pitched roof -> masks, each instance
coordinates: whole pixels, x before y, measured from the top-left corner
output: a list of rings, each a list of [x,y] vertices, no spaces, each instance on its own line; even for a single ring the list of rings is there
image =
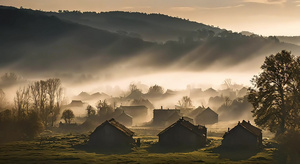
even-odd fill
[[[176,112],[172,113],[167,119],[168,120],[174,119],[173,120],[175,119],[176,120],[182,116],[178,113],[180,112]]]
[[[249,131],[257,136],[259,136],[260,135],[262,130],[250,124],[250,122],[246,122],[244,119],[241,124],[241,125]]]
[[[177,125],[180,125],[184,127],[194,133],[198,135],[202,135],[201,136],[203,135],[203,130],[207,128],[205,126],[197,125],[199,126],[194,125],[190,122],[182,118],[180,119],[176,122],[165,129],[158,134],[158,136],[168,131]]]
[[[197,108],[191,111],[188,115],[188,116],[193,117],[197,116],[198,115],[204,111],[206,109],[204,107],[198,106]]]
[[[132,118],[132,115],[131,117],[128,113],[127,115],[124,111],[118,116],[118,118],[121,117],[128,117]]]
[[[113,118],[109,120],[107,120],[99,126],[97,127],[93,133],[97,131],[99,130],[97,129],[99,129],[108,124],[109,124],[125,134],[127,136],[133,136],[134,134],[134,132],[133,132],[129,129],[125,127],[125,126],[118,122]]]
[[[262,134],[261,133],[262,130],[250,124],[250,122],[246,122],[244,119],[241,124],[239,121],[238,125],[237,125],[229,131],[224,133],[226,134],[223,135],[223,138],[227,136],[227,135],[231,133],[237,129],[237,127],[241,127],[249,132],[254,135],[258,137]]]
[[[183,120],[184,119],[191,122],[191,124],[194,120],[192,118],[185,116],[183,116]]]
[[[121,106],[118,108],[123,109],[134,109],[132,110],[136,109],[134,110],[143,109],[149,109],[147,107],[143,105],[138,105],[140,106]]]
[[[218,115],[217,113],[210,108],[209,107],[207,108],[199,114],[197,115],[202,115],[204,113],[208,113],[206,112],[212,113]]]

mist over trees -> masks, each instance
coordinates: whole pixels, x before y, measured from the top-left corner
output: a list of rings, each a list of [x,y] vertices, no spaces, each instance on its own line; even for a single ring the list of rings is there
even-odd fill
[[[186,20],[159,14],[148,14],[123,12],[87,13],[63,11],[56,13],[12,8],[0,6],[0,36],[5,42],[0,45],[0,54],[4,57],[0,62],[0,69],[10,69],[26,74],[30,73],[34,77],[43,74],[47,77],[54,72],[76,84],[102,79],[109,80],[144,74],[151,73],[177,71],[196,71],[217,70],[236,67],[244,64],[251,60],[256,61],[267,53],[274,52],[283,47],[300,52],[300,46],[280,42],[277,37],[264,37],[256,35],[246,36],[242,34]],[[62,102],[65,97],[60,78],[53,78],[33,82],[26,86],[19,87],[14,96],[13,103],[9,106],[6,99],[6,90],[0,89],[0,142],[23,139],[32,139],[41,133],[44,129],[65,132],[86,132],[93,129],[105,120],[118,116],[122,109],[116,110],[118,106],[144,106],[148,108],[142,118],[145,124],[147,118],[151,122],[151,118],[154,109],[161,106],[180,109],[181,114],[174,117],[189,116],[194,116],[208,107],[218,112],[221,122],[243,119],[251,119],[251,109],[257,125],[276,134],[276,138],[283,150],[298,152],[299,147],[292,146],[293,142],[299,143],[300,107],[300,58],[292,55],[287,51],[282,51],[274,55],[267,57],[261,68],[263,72],[252,80],[253,86],[247,91],[246,87],[233,84],[231,80],[226,79],[220,89],[209,88],[204,90],[190,87],[184,90],[170,90],[157,84],[147,87],[131,83],[125,92],[119,88],[116,96],[98,92],[90,95],[86,92],[82,92],[72,102],[80,104],[78,108],[85,116],[77,116],[76,111],[66,106],[62,109]],[[4,74],[1,78],[0,88],[7,87],[26,81],[19,75],[13,72]],[[61,123],[57,126],[58,119],[63,119],[65,124]],[[79,119],[83,124],[72,124]],[[90,103],[97,99],[97,104]],[[95,78],[89,75],[100,76]]]
[[[44,128],[50,127],[54,125],[60,112],[60,106],[63,96],[60,79],[51,78],[53,79],[36,81],[24,87],[20,87],[16,92],[14,100],[14,105],[12,109],[8,109],[1,111],[0,128],[6,135],[2,136],[4,140],[10,140],[9,136],[13,135],[18,136],[13,139],[28,138],[32,138],[39,134]]]
[[[295,51],[300,51],[299,46],[279,42],[273,38],[267,38],[259,36],[247,36],[227,30],[209,26],[203,24],[157,14],[144,14],[138,13],[116,12],[97,14],[88,13],[84,14],[76,12],[74,13],[50,13],[25,9],[18,9],[1,6],[0,10],[1,14],[0,34],[6,42],[0,45],[0,52],[6,59],[0,61],[1,69],[11,66],[13,70],[23,73],[29,73],[33,76],[40,72],[54,76],[52,72],[57,72],[59,78],[75,83],[85,82],[95,78],[102,79],[106,79],[106,76],[92,77],[103,70],[109,77],[120,71],[117,76],[123,77],[139,75],[143,74],[146,68],[150,68],[155,72],[167,71],[170,66],[175,71],[196,71],[209,69],[230,68],[271,53],[286,48]],[[165,33],[165,31],[169,32],[166,41],[145,41],[147,37],[142,34],[140,39],[125,35],[121,35],[114,30],[108,31],[111,26],[121,28],[126,28],[126,26],[116,26],[123,23],[130,24],[124,31],[138,33],[137,31],[151,31],[155,33],[148,36],[158,37]],[[113,23],[102,20],[99,22],[96,21],[98,16],[111,19]],[[77,21],[82,16],[91,22],[87,23]],[[137,24],[144,24],[146,20],[147,28],[138,27],[134,22],[140,22]],[[82,68],[75,74],[73,71],[77,68]],[[106,28],[95,27],[98,25],[108,26]],[[158,26],[157,19],[164,26]],[[39,62],[34,62],[30,59],[39,59]],[[136,69],[134,75],[131,73],[131,69]],[[143,30],[149,28],[159,30]],[[63,74],[59,70],[64,70]],[[13,34],[14,38],[9,37]],[[33,48],[37,46],[38,44],[39,48]],[[175,30],[168,30],[171,28]]]

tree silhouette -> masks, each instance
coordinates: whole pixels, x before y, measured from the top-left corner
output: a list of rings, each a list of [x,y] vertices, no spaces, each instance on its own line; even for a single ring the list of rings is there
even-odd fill
[[[185,96],[183,97],[182,98],[182,99],[178,101],[179,106],[183,109],[185,109],[193,107],[192,102],[193,101],[189,98],[191,97]]]
[[[90,105],[88,105],[86,109],[87,111],[87,117],[95,116],[96,112],[94,108]]]
[[[160,86],[155,84],[155,85],[150,87],[148,91],[148,94],[153,95],[160,95],[164,93],[164,89]]]
[[[274,55],[272,55],[266,58],[262,66],[261,65],[262,72],[258,76],[254,76],[252,80],[253,87],[249,88],[250,94],[249,92],[248,98],[249,102],[253,105],[254,108],[252,112],[255,118],[255,123],[260,126],[268,129],[272,132],[275,132],[277,136],[285,132],[290,129],[299,129],[299,121],[300,115],[299,111],[300,103],[300,58],[294,56],[289,52],[284,50]]]
[[[113,107],[106,102],[106,100],[103,101],[99,100],[99,103],[98,101],[96,108],[97,106],[98,112],[97,110],[98,116],[99,114],[102,118],[102,116],[106,116],[107,114],[111,114],[113,111]]]
[[[62,116],[61,118],[65,120],[65,123],[70,124],[72,119],[75,117],[75,116],[72,110],[68,109],[67,109],[63,111]]]

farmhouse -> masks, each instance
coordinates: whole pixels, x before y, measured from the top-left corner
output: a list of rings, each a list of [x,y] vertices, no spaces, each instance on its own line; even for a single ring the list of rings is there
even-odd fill
[[[205,110],[206,109],[202,106],[198,106],[197,108],[193,110],[189,113],[186,115],[192,118],[194,118]]]
[[[116,112],[120,112],[121,113],[123,111],[127,114],[134,118],[134,119],[139,118],[143,118],[147,116],[148,112],[148,108],[146,106],[140,105],[142,106],[121,106],[117,108],[116,107]]]
[[[177,120],[181,118],[181,116],[179,112],[175,112],[170,116],[168,117],[165,124],[168,126],[172,124],[177,121]]]
[[[134,132],[133,132],[112,118],[112,119],[106,121],[96,128],[92,133],[89,140],[88,145],[93,147],[100,148],[110,148],[123,147],[127,147],[134,143],[134,139],[132,138],[134,134]]]
[[[203,146],[206,144],[207,134],[207,128],[204,126],[199,125],[195,125],[188,121],[183,118],[181,118],[176,122],[162,131],[158,134],[159,138],[159,144],[165,146],[185,146],[189,147],[198,146]]]
[[[249,121],[247,123],[244,119],[240,124],[240,122],[232,129],[225,133],[223,137],[222,144],[223,147],[238,148],[256,148],[262,146],[262,130],[252,125],[251,124]]]
[[[133,120],[131,116],[127,114],[123,111],[120,115],[116,117],[116,121],[117,121],[122,124],[126,126],[132,126],[132,120]]]
[[[80,100],[72,100],[72,102],[67,106],[74,107],[80,107],[84,105],[84,103]]]
[[[194,120],[195,120],[196,124],[200,124],[204,125],[217,123],[218,121],[218,114],[208,107],[209,108],[207,108],[202,112],[196,116]]]
[[[180,118],[181,118],[181,114],[179,109],[163,109],[163,107],[160,108],[162,109],[154,109],[153,112],[153,120],[152,125],[155,126],[166,126],[168,123],[169,122],[173,123]]]

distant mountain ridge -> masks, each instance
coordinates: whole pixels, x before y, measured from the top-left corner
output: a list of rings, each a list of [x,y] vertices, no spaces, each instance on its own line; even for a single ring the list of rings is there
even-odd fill
[[[294,44],[300,46],[300,36],[276,36],[279,40],[283,42],[288,43]]]
[[[178,40],[179,37],[184,37],[190,35],[192,31],[201,30],[210,30],[216,33],[222,31],[221,29],[214,27],[202,24],[203,23],[192,22],[184,19],[172,17],[166,15],[160,14],[150,14],[134,12],[115,11],[98,13],[94,12],[90,12],[68,11],[62,11],[58,13],[54,12],[46,13],[49,15],[53,15],[64,20],[66,20],[85,25],[100,29],[106,30],[114,32],[119,32],[121,35],[126,33],[132,36],[140,37],[145,40],[154,41],[159,41]]]

